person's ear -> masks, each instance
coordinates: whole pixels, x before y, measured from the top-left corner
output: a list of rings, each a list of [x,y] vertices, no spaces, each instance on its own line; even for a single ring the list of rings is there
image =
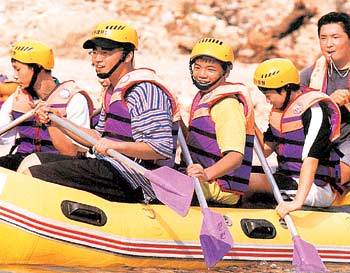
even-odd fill
[[[126,61],[128,63],[133,61],[134,57],[134,53],[135,52],[131,51],[126,55],[125,59],[125,63]]]
[[[232,65],[228,65],[228,66],[225,72],[224,77],[227,78],[228,78],[232,69]]]

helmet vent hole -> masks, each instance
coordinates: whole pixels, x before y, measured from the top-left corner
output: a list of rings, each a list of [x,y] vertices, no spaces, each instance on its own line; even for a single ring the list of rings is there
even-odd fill
[[[34,48],[26,46],[25,46],[19,46],[15,47],[15,50],[18,51],[30,51]]]
[[[217,40],[219,39],[209,38],[205,38],[201,39],[198,43],[215,43],[219,45],[223,45],[223,41]]]
[[[126,27],[122,25],[108,25],[110,26],[106,26],[106,29],[121,30],[122,30]]]

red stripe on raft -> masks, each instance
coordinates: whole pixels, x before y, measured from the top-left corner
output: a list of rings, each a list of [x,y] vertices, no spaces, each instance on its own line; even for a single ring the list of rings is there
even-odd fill
[[[0,214],[14,221],[30,227],[36,230],[54,235],[51,237],[59,236],[65,238],[68,242],[72,239],[84,243],[82,242],[93,244],[102,248],[105,247],[117,250],[148,254],[173,254],[189,256],[190,255],[203,255],[200,246],[172,245],[148,243],[129,243],[96,235],[94,235],[43,222],[1,206],[0,209],[9,213],[9,214],[0,212]],[[285,258],[290,259],[292,256],[293,249],[275,248],[262,248],[244,247],[236,246],[224,257],[229,258],[241,257],[250,258]],[[342,250],[320,250],[319,251],[321,258],[334,260],[339,259],[339,260],[350,259],[350,251]],[[68,235],[62,232],[64,232],[75,234],[73,235]],[[102,240],[106,242],[100,242],[92,239]],[[88,238],[82,238],[74,235],[78,235]],[[123,247],[118,245],[129,246],[131,247]],[[168,250],[165,248],[170,248],[173,250]],[[49,228],[54,229],[55,231],[48,229]],[[143,248],[145,249],[139,249],[136,247]]]

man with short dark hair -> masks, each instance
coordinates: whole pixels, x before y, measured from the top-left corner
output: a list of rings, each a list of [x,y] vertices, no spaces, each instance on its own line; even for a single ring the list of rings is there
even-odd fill
[[[321,91],[329,95],[339,105],[341,112],[341,136],[334,142],[341,153],[341,183],[344,184],[350,182],[350,90],[350,15],[340,12],[331,12],[319,18],[318,25],[318,34],[322,56],[311,66],[305,69],[301,73],[301,85],[310,87]]]
[[[113,19],[99,23],[94,29],[90,38],[83,45],[84,49],[89,49],[92,63],[99,78],[109,80],[110,84],[105,93],[99,122],[95,130],[89,129],[83,130],[97,139],[97,143],[93,148],[98,154],[99,159],[93,158],[87,158],[75,159],[59,156],[54,159],[41,157],[42,165],[30,167],[25,173],[44,180],[88,191],[113,201],[128,202],[151,201],[156,198],[149,181],[123,164],[106,157],[108,149],[112,149],[133,159],[148,169],[154,169],[160,166],[167,166],[172,167],[174,163],[178,126],[179,112],[175,98],[151,69],[135,69],[134,64],[134,52],[138,45],[138,37],[135,29],[124,23]],[[41,115],[41,120],[44,124],[49,121],[48,113]],[[91,147],[91,145],[73,135],[82,144]]]

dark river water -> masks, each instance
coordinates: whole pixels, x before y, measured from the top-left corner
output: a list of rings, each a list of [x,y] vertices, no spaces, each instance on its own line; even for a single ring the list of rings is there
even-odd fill
[[[4,266],[0,267],[0,273],[56,273],[60,272],[69,273],[127,273],[187,273],[226,273],[230,272],[241,273],[258,273],[262,272],[267,273],[291,273],[296,272],[290,263],[282,262],[266,262],[260,261],[258,262],[233,262],[231,266],[224,268],[216,269],[216,268],[205,270],[192,270],[174,269],[146,268],[124,267],[119,266],[115,268],[76,268],[45,266]],[[326,266],[330,273],[350,273],[350,264],[344,264],[326,263]]]

